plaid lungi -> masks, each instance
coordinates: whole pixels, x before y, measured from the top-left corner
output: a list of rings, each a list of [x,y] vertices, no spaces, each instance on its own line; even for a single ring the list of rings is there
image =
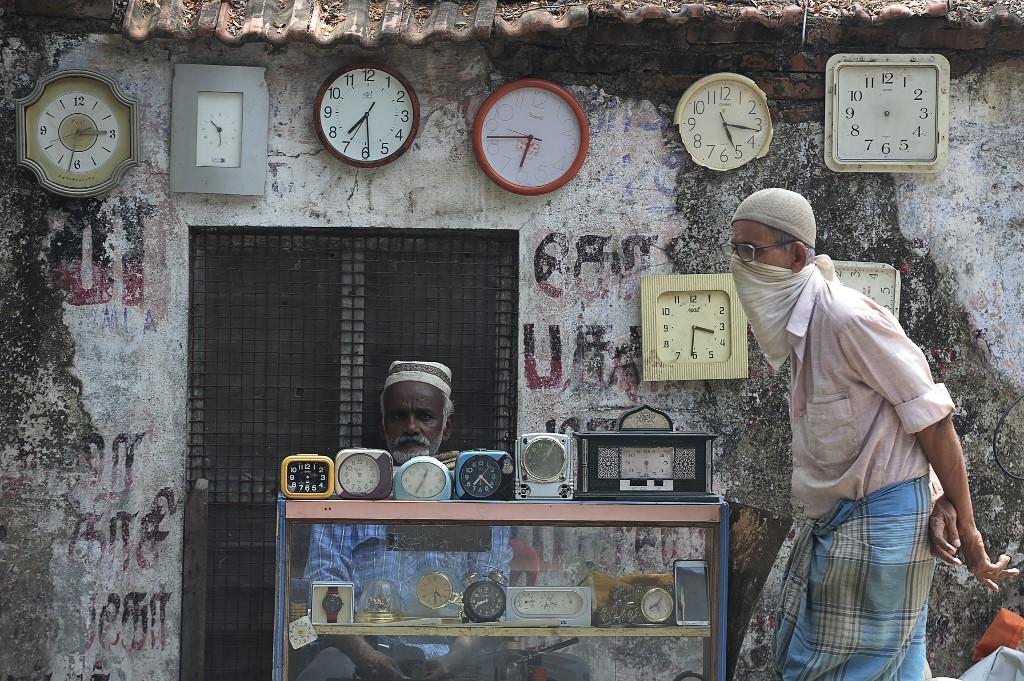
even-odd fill
[[[839,503],[830,514],[820,519],[806,521],[796,539],[785,572],[773,652],[777,676],[785,681],[921,681],[924,675],[927,602],[935,562],[929,552],[928,522],[931,506],[929,480],[926,476],[887,486],[863,498]]]

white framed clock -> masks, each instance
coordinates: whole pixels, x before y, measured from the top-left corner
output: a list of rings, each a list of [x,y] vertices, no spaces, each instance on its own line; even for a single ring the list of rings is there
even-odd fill
[[[409,150],[418,131],[420,109],[416,94],[408,81],[395,68],[377,64],[353,64],[332,73],[322,84],[315,100],[314,123],[316,132],[327,151],[347,164],[362,168],[378,167],[394,161]]]
[[[643,380],[648,381],[748,378],[747,319],[740,303],[731,274],[689,274],[685,275],[654,275],[641,277],[641,300]]]
[[[835,172],[937,172],[945,166],[948,156],[949,102],[949,64],[944,56],[936,54],[836,54],[829,59],[826,66],[825,127],[824,161]]]
[[[507,191],[523,195],[539,195],[553,191],[563,186],[575,176],[585,161],[589,146],[589,126],[582,108],[572,94],[560,85],[539,78],[525,78],[505,84],[490,95],[482,104],[476,115],[472,133],[474,152],[483,172],[496,184]]]
[[[269,97],[262,67],[251,67],[193,64],[176,64],[172,86],[170,191],[248,195],[262,195],[265,189],[269,106]]]
[[[773,128],[766,96],[753,80],[739,74],[723,72],[701,78],[687,89],[678,102],[673,119],[678,128],[684,145],[695,163],[716,171],[730,171],[768,153],[773,135]]]
[[[128,169],[139,162],[138,110],[135,100],[124,95],[118,83],[104,74],[88,69],[69,69],[51,73],[39,79],[30,95],[16,101],[17,162],[32,171],[42,186],[53,193],[73,197],[87,197],[103,194],[113,188]]]
[[[899,318],[901,280],[900,271],[894,267],[884,263],[849,261],[832,261],[837,277],[844,285],[860,292],[891,312],[895,317]]]

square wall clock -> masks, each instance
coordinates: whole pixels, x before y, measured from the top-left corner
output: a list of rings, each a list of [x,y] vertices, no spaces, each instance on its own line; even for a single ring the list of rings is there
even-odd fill
[[[173,83],[172,100],[170,186],[172,191],[181,192],[257,195],[264,194],[266,177],[269,98],[262,67],[176,64]]]
[[[899,270],[892,266],[884,263],[849,261],[833,261],[837,277],[844,285],[860,292],[891,312],[894,316],[899,317],[901,280]]]
[[[687,275],[658,275],[641,277],[643,381],[731,379],[748,377],[747,337],[747,320],[740,303],[731,274],[691,274]]]
[[[824,161],[832,171],[843,172],[937,172],[944,167],[948,154],[950,64],[943,56],[935,54],[836,54],[826,64],[825,132]]]

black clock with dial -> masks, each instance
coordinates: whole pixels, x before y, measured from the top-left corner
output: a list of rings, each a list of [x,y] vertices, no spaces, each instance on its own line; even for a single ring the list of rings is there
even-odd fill
[[[455,474],[456,488],[456,497],[460,499],[493,500],[511,500],[514,480],[514,468],[512,456],[506,452],[489,450],[476,450],[460,453],[456,460]]]
[[[467,586],[463,594],[463,605],[466,619],[472,622],[495,622],[504,614],[506,607],[506,595],[504,587],[498,582],[490,578],[486,578],[473,582]]]
[[[328,457],[314,454],[299,454],[286,457],[281,463],[281,478],[280,483],[281,491],[287,498],[298,499],[321,499],[330,497],[334,492],[334,480],[335,476],[334,461]]]

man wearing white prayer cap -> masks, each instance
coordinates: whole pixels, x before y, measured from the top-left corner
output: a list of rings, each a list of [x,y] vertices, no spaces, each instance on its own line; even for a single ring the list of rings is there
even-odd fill
[[[396,465],[401,465],[414,456],[425,455],[437,455],[442,444],[450,437],[454,424],[454,404],[451,399],[452,385],[452,375],[450,369],[442,363],[421,361],[395,361],[390,365],[381,396],[382,424],[388,449],[393,455]]]
[[[723,244],[741,303],[756,338],[773,370],[791,360],[790,401],[793,463],[792,495],[807,517],[797,536],[786,569],[773,651],[776,669],[783,681],[825,679],[836,681],[921,680],[925,674],[925,621],[934,562],[930,553],[957,566],[957,530],[965,561],[978,581],[996,591],[996,581],[1016,574],[1005,554],[991,564],[974,518],[961,445],[949,417],[955,407],[944,384],[934,384],[927,361],[890,312],[837,280],[829,257],[814,254],[817,227],[813,209],[804,196],[783,188],[758,190],[740,203],[733,216],[730,242]],[[946,490],[931,524],[933,493],[941,494]],[[929,463],[938,479],[930,486]]]

